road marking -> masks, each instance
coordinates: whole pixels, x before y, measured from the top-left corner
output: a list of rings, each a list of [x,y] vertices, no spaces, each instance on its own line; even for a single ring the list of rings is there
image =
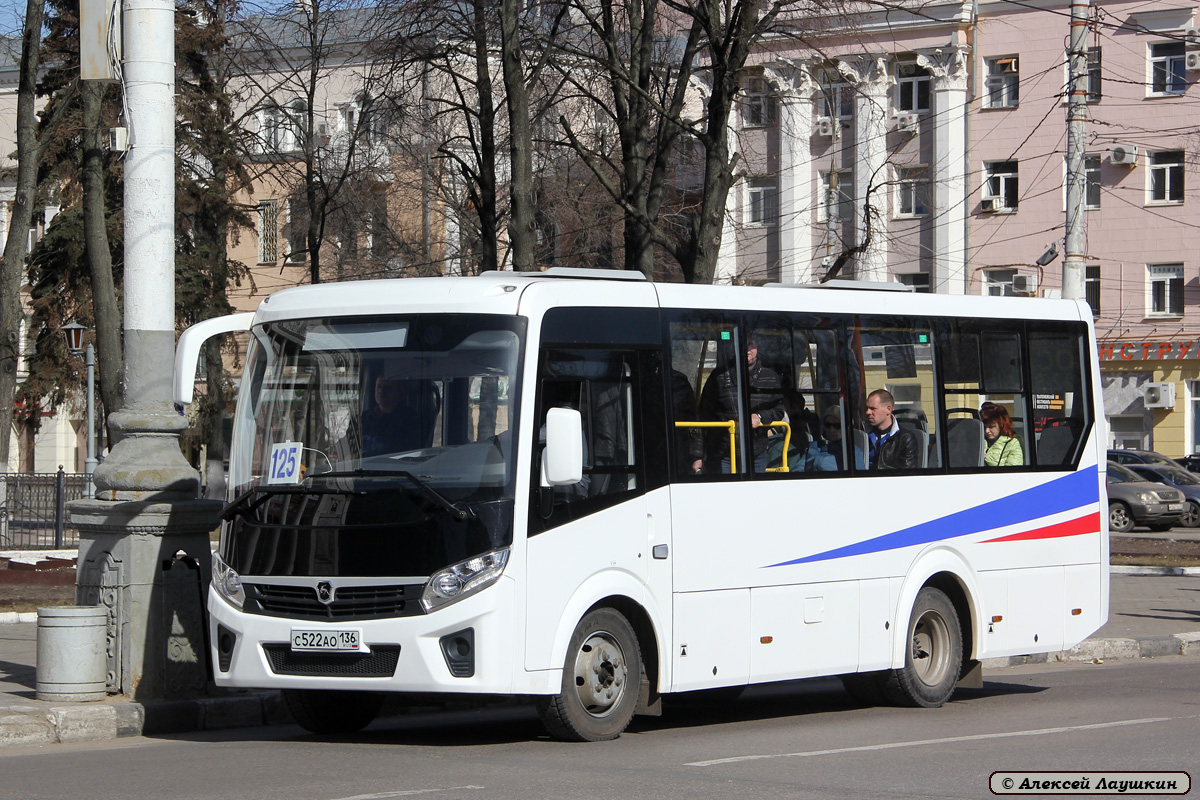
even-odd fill
[[[467,785],[452,787],[408,790],[357,795],[349,797],[338,798],[335,800],[384,800],[392,798],[466,790],[483,790],[482,786]]]
[[[988,734],[981,734],[923,740],[910,741],[813,751],[779,754],[764,754],[740,756],[686,763],[684,766],[703,767],[747,761],[782,758],[803,758],[848,753],[873,751],[938,744],[1063,733],[1191,719],[1199,715],[1189,717],[1167,718],[1146,718],[1085,725]]]

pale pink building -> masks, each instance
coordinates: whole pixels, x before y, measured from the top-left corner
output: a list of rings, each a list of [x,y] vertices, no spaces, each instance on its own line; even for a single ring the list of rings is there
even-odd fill
[[[824,277],[840,255],[845,262],[838,277],[905,282],[920,291],[1058,296],[1066,215],[1066,44],[1070,32],[1068,2],[922,3],[919,14],[871,14],[828,32],[817,48],[804,49],[784,37],[760,47],[735,126],[745,176],[735,185],[720,268],[721,280],[803,282]],[[1197,162],[1200,55],[1195,5],[1092,0],[1089,33],[1089,117],[1086,142],[1087,297],[1095,309],[1110,426],[1117,445],[1153,447],[1173,456],[1200,451],[1200,236]]]

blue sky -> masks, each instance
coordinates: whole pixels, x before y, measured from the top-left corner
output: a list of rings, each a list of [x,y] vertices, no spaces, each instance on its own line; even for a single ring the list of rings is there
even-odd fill
[[[21,25],[24,15],[26,4],[23,0],[0,0],[0,34],[13,35],[19,36],[21,32]]]

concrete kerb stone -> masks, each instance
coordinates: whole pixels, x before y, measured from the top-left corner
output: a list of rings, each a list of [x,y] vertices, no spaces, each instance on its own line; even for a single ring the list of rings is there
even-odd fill
[[[57,741],[65,743],[114,739],[118,737],[118,725],[115,707],[111,705],[72,705],[52,708],[46,712],[46,717],[55,730]]]
[[[37,616],[36,612],[0,612],[0,624],[11,624],[33,622],[37,622]]]
[[[0,709],[0,747],[54,743],[57,739],[56,732],[50,721],[43,716],[33,713],[5,713],[6,709]],[[7,711],[14,711],[10,707]]]

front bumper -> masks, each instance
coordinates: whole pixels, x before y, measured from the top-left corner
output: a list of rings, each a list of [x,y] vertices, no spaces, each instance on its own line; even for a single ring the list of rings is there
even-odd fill
[[[321,622],[245,613],[226,602],[216,591],[209,591],[209,642],[215,683],[220,686],[245,688],[362,690],[395,692],[512,693],[516,646],[514,639],[514,582],[503,577],[493,585],[459,602],[423,615],[371,620]],[[293,629],[330,632],[350,629],[361,631],[361,653],[293,653],[290,646]],[[462,634],[469,630],[472,669],[468,673],[447,654],[447,644],[454,642],[451,655],[460,655]],[[307,674],[284,674],[300,670]]]

